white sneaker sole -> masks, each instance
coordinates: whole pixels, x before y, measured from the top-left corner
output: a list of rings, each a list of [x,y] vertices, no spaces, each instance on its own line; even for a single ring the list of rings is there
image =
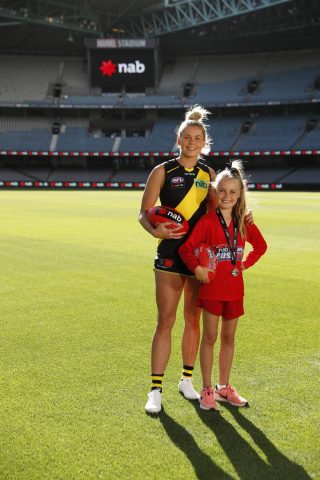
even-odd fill
[[[183,395],[184,398],[188,400],[198,400],[200,399],[200,395],[198,396],[193,396],[191,397],[186,395],[183,391],[179,389],[179,394],[180,392],[182,396]]]
[[[150,408],[145,407],[146,414],[147,413],[152,414],[156,414],[160,413],[161,409],[161,406],[160,409],[156,409]]]
[[[203,406],[200,402],[199,404],[201,409],[208,411],[208,410],[212,410],[218,412],[219,410],[219,408],[207,407]]]
[[[238,404],[240,403],[234,403],[227,400],[222,397],[218,398],[216,395],[216,401],[217,401],[230,404],[231,405],[237,407],[249,407],[249,403],[248,401],[244,403]]]

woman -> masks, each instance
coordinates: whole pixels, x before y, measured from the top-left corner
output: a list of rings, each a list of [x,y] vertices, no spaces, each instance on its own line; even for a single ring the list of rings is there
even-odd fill
[[[202,150],[209,145],[209,139],[204,121],[208,113],[205,109],[198,105],[186,112],[185,119],[179,127],[177,137],[180,153],[177,158],[163,163],[153,169],[147,181],[142,200],[139,220],[144,229],[159,240],[158,248],[154,266],[156,287],[156,299],[158,311],[158,321],[152,344],[151,362],[152,378],[152,385],[145,408],[148,413],[157,413],[161,411],[162,379],[171,353],[171,333],[176,317],[177,306],[184,290],[184,313],[185,323],[182,341],[183,373],[178,388],[185,398],[192,400],[199,400],[199,395],[195,390],[192,383],[192,374],[199,344],[200,330],[199,324],[200,312],[197,302],[199,284],[193,273],[186,268],[178,254],[178,248],[187,239],[184,235],[178,232],[179,228],[173,229],[166,228],[167,223],[163,223],[154,228],[147,219],[147,210],[154,206],[160,197],[161,204],[175,208],[186,218],[190,226],[189,232],[202,215],[206,213],[208,198],[214,198],[214,194],[210,187],[210,181],[214,179],[215,172],[199,160]]]

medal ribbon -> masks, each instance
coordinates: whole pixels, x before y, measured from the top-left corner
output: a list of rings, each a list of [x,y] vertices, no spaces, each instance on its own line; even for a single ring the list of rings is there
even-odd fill
[[[219,208],[217,208],[216,211],[218,217],[221,225],[223,229],[230,249],[231,255],[231,262],[235,267],[236,261],[237,252],[238,230],[238,225],[237,220],[235,216],[232,217],[233,225],[233,238],[231,241],[231,237],[229,232],[228,227],[222,214]]]

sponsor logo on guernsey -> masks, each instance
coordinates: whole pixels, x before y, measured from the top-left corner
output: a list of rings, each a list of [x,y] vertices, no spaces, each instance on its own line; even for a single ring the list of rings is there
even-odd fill
[[[171,180],[171,188],[173,189],[180,188],[184,188],[185,181],[183,177],[173,177]]]
[[[219,262],[226,261],[230,261],[231,259],[231,254],[229,246],[225,245],[220,245],[216,247],[216,254],[218,261]],[[244,250],[242,246],[238,246],[237,249],[237,261],[241,261],[243,257]]]
[[[209,183],[203,180],[195,179],[194,180],[195,187],[199,188],[203,188],[208,189],[209,185]]]
[[[183,177],[176,177],[172,178],[172,183],[177,184],[175,183],[180,183],[184,181]]]

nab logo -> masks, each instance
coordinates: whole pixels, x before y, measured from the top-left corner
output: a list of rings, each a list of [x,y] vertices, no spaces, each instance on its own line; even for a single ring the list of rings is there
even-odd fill
[[[207,190],[208,186],[208,183],[202,180],[199,180],[195,179],[194,182],[196,187],[201,188],[206,188]]]
[[[141,74],[145,72],[145,64],[136,59],[133,63],[121,63],[115,64],[110,59],[107,61],[103,61],[99,68],[101,71],[103,76],[107,76],[111,77],[113,75],[117,73],[121,74],[125,73],[132,74]]]
[[[179,214],[169,211],[167,213],[168,218],[169,217],[171,217],[178,222],[182,223],[182,218]]]

